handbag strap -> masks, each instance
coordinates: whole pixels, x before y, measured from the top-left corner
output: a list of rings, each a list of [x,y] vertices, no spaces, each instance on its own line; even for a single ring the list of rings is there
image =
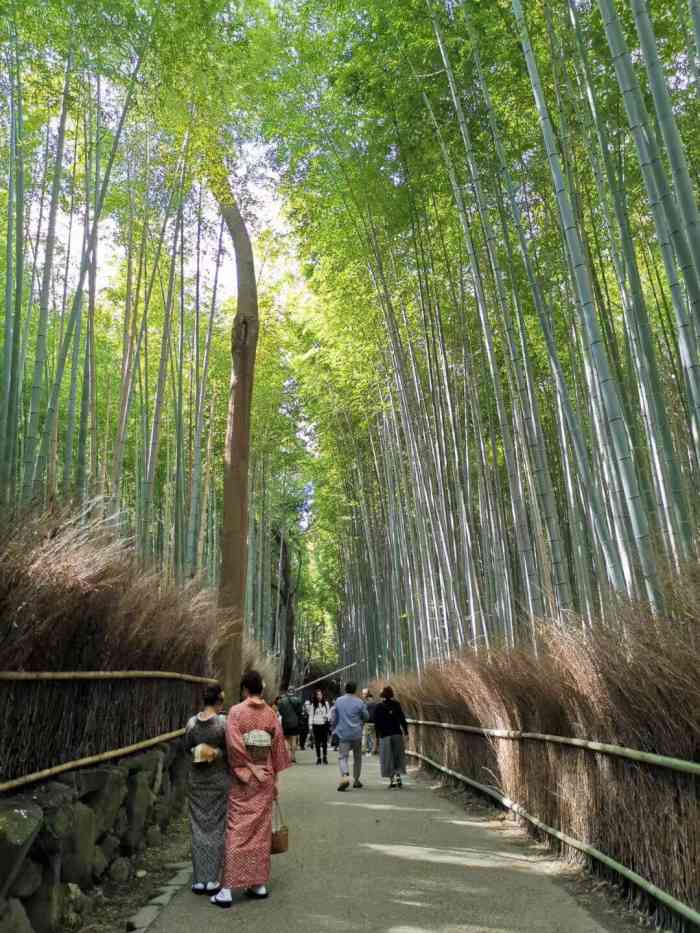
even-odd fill
[[[284,820],[283,812],[280,804],[278,798],[274,802],[274,807],[279,820],[279,825],[281,826],[285,825]]]

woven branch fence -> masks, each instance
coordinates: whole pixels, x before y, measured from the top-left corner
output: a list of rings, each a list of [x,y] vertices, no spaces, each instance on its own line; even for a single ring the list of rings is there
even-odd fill
[[[200,707],[202,686],[216,681],[202,676],[159,671],[82,671],[78,672],[0,672],[0,793],[29,782],[55,775],[62,766],[76,767],[135,751],[157,742],[177,737],[189,717]]]
[[[659,904],[665,926],[680,930],[700,928],[700,762],[657,755],[622,746],[542,733],[488,728],[417,718],[408,720],[413,725],[410,755],[494,798],[552,839],[573,857],[586,859],[591,867],[615,880],[625,879]]]

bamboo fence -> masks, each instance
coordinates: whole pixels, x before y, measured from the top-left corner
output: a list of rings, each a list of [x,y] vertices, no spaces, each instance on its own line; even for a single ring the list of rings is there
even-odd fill
[[[409,724],[440,728],[447,730],[464,732],[511,740],[532,740],[563,745],[568,745],[598,753],[609,755],[690,774],[700,776],[700,763],[646,752],[627,747],[568,737],[539,733],[485,728],[444,722],[408,719]]]
[[[145,670],[121,670],[117,671],[0,671],[0,684],[5,690],[4,714],[0,723],[0,794],[47,779],[65,772],[122,757],[180,737],[184,731],[181,726],[197,701],[197,692],[201,686],[218,683],[213,678],[178,672]],[[142,740],[143,733],[155,737]],[[34,724],[27,732],[27,720]],[[71,760],[60,761],[67,754]]]

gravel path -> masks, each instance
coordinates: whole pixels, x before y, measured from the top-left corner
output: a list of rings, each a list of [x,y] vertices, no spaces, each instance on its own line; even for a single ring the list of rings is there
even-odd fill
[[[299,763],[282,776],[282,799],[290,832],[290,853],[274,857],[270,899],[256,903],[238,896],[231,910],[219,910],[186,888],[173,899],[150,928],[148,933],[226,933],[233,929],[263,930],[267,933],[507,933],[608,933],[617,928],[591,916],[559,880],[560,864],[533,848],[498,821],[468,814],[457,803],[434,792],[428,783],[409,780],[403,790],[388,791],[379,777],[376,760],[365,759],[364,788],[341,795],[336,791],[337,767],[316,767],[309,753],[299,753]]]

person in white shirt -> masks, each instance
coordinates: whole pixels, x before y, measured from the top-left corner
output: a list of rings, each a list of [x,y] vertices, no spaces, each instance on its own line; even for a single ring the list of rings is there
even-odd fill
[[[313,699],[305,704],[309,719],[309,726],[312,730],[317,759],[316,765],[328,765],[327,753],[330,717],[330,705],[326,700],[322,689],[318,688],[314,692]]]

